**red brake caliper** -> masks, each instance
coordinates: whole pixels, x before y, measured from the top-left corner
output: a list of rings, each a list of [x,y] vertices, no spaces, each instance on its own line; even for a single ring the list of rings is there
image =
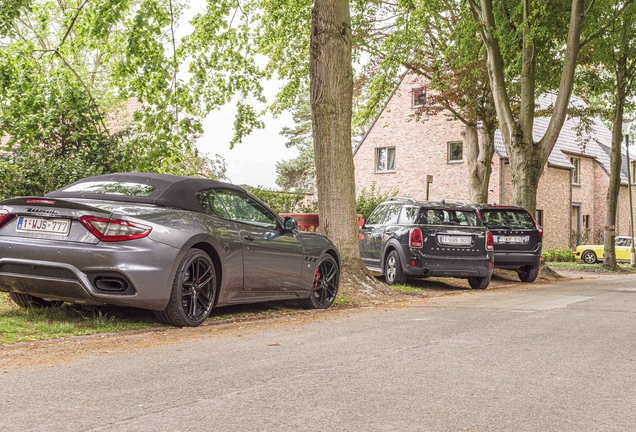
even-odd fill
[[[320,268],[317,268],[314,280],[314,288],[317,288],[319,284],[319,280],[321,275],[320,270]]]

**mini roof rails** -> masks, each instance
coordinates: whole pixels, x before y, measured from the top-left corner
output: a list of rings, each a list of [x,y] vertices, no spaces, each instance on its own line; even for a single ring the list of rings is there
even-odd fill
[[[400,196],[395,196],[387,199],[386,201],[403,201],[401,200],[412,202],[416,202],[413,198]]]

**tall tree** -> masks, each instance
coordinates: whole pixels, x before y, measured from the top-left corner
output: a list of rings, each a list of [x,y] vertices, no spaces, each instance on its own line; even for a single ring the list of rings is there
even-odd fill
[[[480,23],[480,34],[486,48],[488,73],[500,130],[510,161],[513,195],[513,203],[520,205],[532,212],[536,210],[536,198],[538,183],[548,158],[557,140],[567,115],[567,109],[574,85],[574,78],[579,50],[605,29],[622,9],[619,1],[606,11],[610,3],[593,0],[562,0],[547,2],[532,0],[507,0],[493,5],[492,0],[467,0],[475,17]],[[557,96],[548,127],[543,136],[536,142],[533,135],[535,113],[535,98],[544,88],[538,87],[538,79],[549,84],[551,75],[559,76]],[[581,40],[584,23],[591,15],[597,19],[589,26],[587,39]],[[563,27],[568,30],[564,38],[560,37]]]
[[[310,46],[310,95],[319,205],[320,224],[326,235],[335,240],[347,266],[358,260],[361,265],[357,235],[358,226],[355,216],[355,184],[351,137],[351,128],[353,93],[353,80],[351,34],[351,21],[348,0],[315,0],[313,5]]]
[[[309,83],[316,173],[321,225],[323,232],[332,239],[339,249],[343,263],[357,275],[363,267],[358,248],[354,172],[351,139],[352,93],[353,82],[349,2],[344,0],[251,0],[239,3],[234,0],[208,1],[206,12],[193,19],[194,30],[185,42],[184,49],[191,58],[190,69],[194,91],[193,96],[204,108],[235,100],[238,106],[233,145],[253,129],[263,126],[260,116],[265,109],[277,113],[290,108],[302,97],[302,91]],[[266,105],[261,81],[275,76],[286,81],[274,102]],[[261,56],[267,56],[267,62],[263,65]]]
[[[0,10],[0,109],[0,134],[13,155],[3,158],[1,175],[14,177],[12,189],[4,193],[42,193],[83,176],[115,171],[144,170],[183,173],[187,168],[183,161],[207,164],[208,175],[222,174],[222,163],[211,165],[195,153],[191,145],[201,130],[199,117],[186,114],[187,100],[175,78],[180,58],[172,29],[181,7],[169,0],[160,2],[150,0],[101,2],[93,0],[77,1],[61,0],[54,3],[42,0],[28,2],[12,1]],[[143,103],[129,109],[131,97]]]
[[[636,4],[628,1],[622,5],[625,9],[612,23],[590,46],[586,53],[590,58],[590,67],[584,69],[581,73],[585,91],[591,95],[600,94],[600,104],[606,108],[607,117],[612,125],[612,138],[610,160],[610,180],[606,198],[606,211],[604,235],[604,255],[603,266],[616,268],[615,242],[618,198],[621,180],[623,133],[622,127],[626,111],[633,111],[633,98],[635,94],[636,64],[633,59],[636,54],[636,29],[634,25],[636,18]]]
[[[277,177],[276,182],[284,191],[288,191],[292,190],[306,192],[316,192],[316,176],[313,139],[312,132],[312,124],[311,107],[309,99],[309,91],[307,91],[300,100],[295,103],[292,109],[292,118],[295,124],[293,127],[284,127],[280,132],[288,141],[284,144],[288,148],[295,148],[299,150],[299,154],[295,158],[277,163],[276,166]]]
[[[488,201],[488,189],[494,151],[494,133],[497,127],[496,116],[491,95],[482,41],[477,36],[477,24],[469,10],[461,2],[454,0],[417,0],[405,3],[363,3],[357,11],[356,18],[358,22],[356,39],[359,49],[368,52],[372,59],[366,69],[371,76],[370,96],[364,108],[358,112],[357,122],[366,123],[373,117],[377,115],[383,101],[396,90],[398,77],[405,72],[423,76],[427,83],[426,103],[417,112],[418,120],[423,115],[445,114],[450,120],[460,120],[464,125],[463,135],[467,151],[467,163],[469,171],[468,185],[471,202],[484,203]]]

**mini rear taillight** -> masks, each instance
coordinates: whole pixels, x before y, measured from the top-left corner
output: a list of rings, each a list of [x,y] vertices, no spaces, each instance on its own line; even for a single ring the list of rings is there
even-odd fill
[[[12,215],[6,210],[0,210],[0,227],[5,224],[4,223],[8,222]]]
[[[153,229],[147,226],[124,220],[106,218],[91,216],[82,216],[79,220],[92,234],[100,240],[106,242],[115,242],[132,240],[142,238],[148,236]]]
[[[486,250],[491,251],[495,250],[494,249],[494,237],[492,233],[493,232],[487,231],[486,236]]]
[[[26,201],[27,203],[36,204],[41,204],[54,205],[55,203],[56,202],[52,200],[40,199],[27,199]]]
[[[412,248],[422,248],[423,244],[423,239],[421,230],[418,228],[414,228],[410,230],[409,239],[409,247]]]

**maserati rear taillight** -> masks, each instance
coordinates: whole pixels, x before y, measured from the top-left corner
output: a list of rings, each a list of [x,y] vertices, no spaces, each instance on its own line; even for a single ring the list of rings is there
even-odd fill
[[[0,210],[0,227],[5,224],[4,223],[8,222],[12,215],[11,216],[7,210]]]
[[[491,251],[495,250],[494,249],[494,237],[492,233],[493,232],[487,231],[486,236],[486,250]]]
[[[421,230],[418,228],[414,228],[410,230],[409,239],[409,247],[412,248],[422,248],[423,244],[423,239]]]
[[[142,238],[148,236],[153,229],[147,226],[124,220],[103,218],[104,217],[86,216],[82,216],[79,220],[92,234],[100,240],[106,242],[115,242],[132,240]]]

